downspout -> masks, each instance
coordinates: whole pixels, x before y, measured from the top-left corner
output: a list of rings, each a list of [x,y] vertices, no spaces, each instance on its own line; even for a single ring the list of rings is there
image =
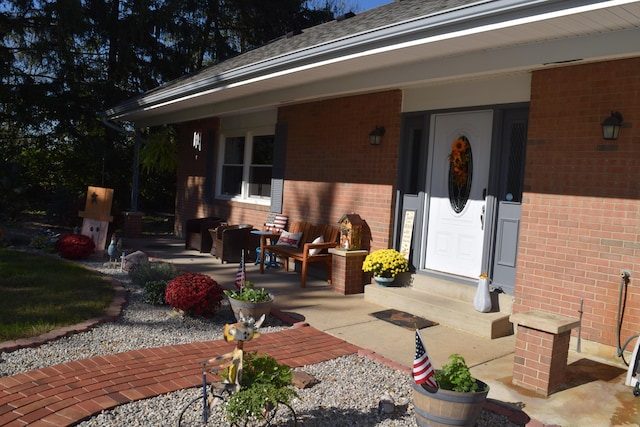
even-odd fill
[[[139,156],[142,139],[137,132],[130,132],[115,124],[108,120],[105,113],[98,113],[102,120],[103,124],[109,128],[127,136],[133,136],[135,140],[134,152],[132,184],[131,199],[130,198],[132,212],[137,212],[138,195],[139,177]]]

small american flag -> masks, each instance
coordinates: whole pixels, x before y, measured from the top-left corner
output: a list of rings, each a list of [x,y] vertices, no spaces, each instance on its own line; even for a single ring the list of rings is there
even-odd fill
[[[435,371],[422,341],[419,330],[416,330],[415,338],[416,348],[415,357],[413,367],[413,375],[415,383],[421,385],[437,389],[438,385],[435,375]]]
[[[238,271],[236,275],[235,285],[240,291],[244,287],[246,279],[246,274],[244,256],[244,249],[242,252],[241,259]]]

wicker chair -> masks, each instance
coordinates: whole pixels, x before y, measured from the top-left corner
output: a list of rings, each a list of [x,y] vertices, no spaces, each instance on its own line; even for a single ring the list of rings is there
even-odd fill
[[[224,223],[223,219],[216,217],[207,217],[187,220],[185,228],[185,249],[195,249],[202,253],[210,252],[212,247],[212,239],[208,229],[215,228]]]
[[[213,238],[213,245],[210,253],[217,258],[221,259],[222,263],[227,262],[240,262],[243,249],[246,257],[252,259],[255,255],[255,249],[258,237],[251,234],[253,226],[249,224],[241,224],[239,225],[223,225],[219,226],[215,229],[210,229],[209,231]]]

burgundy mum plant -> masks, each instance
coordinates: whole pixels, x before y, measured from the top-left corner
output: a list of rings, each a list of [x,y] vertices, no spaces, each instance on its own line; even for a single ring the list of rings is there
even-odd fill
[[[90,237],[80,234],[67,234],[60,237],[55,244],[55,251],[60,254],[60,256],[66,259],[72,259],[70,260],[85,258],[92,254],[95,249],[95,244]]]
[[[223,289],[217,282],[207,275],[199,273],[187,273],[177,277],[167,284],[165,295],[165,299],[168,304],[174,308],[181,310],[187,314],[208,317],[213,316],[220,306],[223,296]]]

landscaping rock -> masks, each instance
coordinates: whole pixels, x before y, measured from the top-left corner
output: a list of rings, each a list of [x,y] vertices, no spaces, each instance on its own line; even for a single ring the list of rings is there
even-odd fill
[[[292,379],[293,385],[299,389],[305,389],[311,387],[319,381],[315,377],[303,371],[292,371]]]
[[[123,268],[127,272],[141,265],[145,264],[149,262],[148,256],[144,252],[140,251],[136,251],[126,256]]]

